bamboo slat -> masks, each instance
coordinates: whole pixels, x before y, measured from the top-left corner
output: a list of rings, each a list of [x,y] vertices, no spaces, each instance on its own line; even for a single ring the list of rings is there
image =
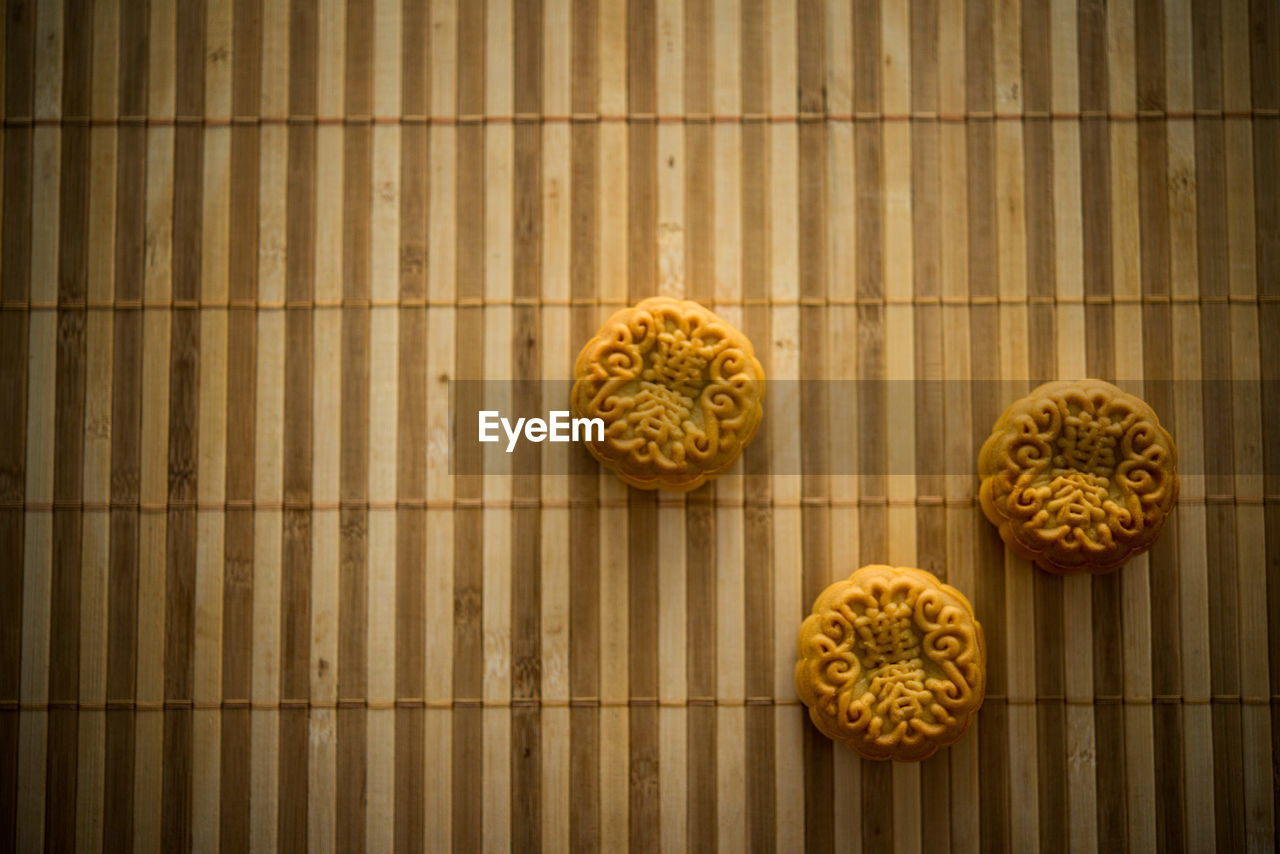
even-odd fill
[[[917,395],[896,391],[898,383],[908,384],[913,377],[927,378],[928,367],[917,363],[917,310],[910,303],[886,305],[884,312],[884,375],[890,384],[884,414],[887,471],[886,493],[891,502],[913,500],[918,479],[906,473],[917,471]],[[923,270],[917,277],[915,250],[917,218],[913,183],[924,176],[914,170],[921,140],[911,125],[892,124],[882,128],[883,270],[886,297],[905,299],[913,296],[925,275]],[[911,110],[916,70],[913,66],[910,10],[899,4],[881,3],[881,107],[887,114]],[[922,850],[923,816],[922,766],[914,763],[893,765],[893,848],[895,852],[918,852]],[[888,507],[885,522],[888,563],[897,566],[919,566],[917,518],[921,515],[904,504]]]
[[[108,512],[83,515],[80,586],[78,699],[106,702],[110,520]],[[108,315],[86,320],[83,495],[86,500],[109,500],[111,448],[112,317]],[[90,297],[110,301],[113,291],[116,190],[115,173],[118,138],[115,130],[101,130],[90,134],[87,242],[87,292]],[[90,850],[102,837],[105,809],[104,791],[106,712],[79,716],[77,741],[75,838],[79,847]],[[119,9],[113,4],[105,3],[94,9],[91,101],[93,114],[111,116],[117,105],[116,81],[119,37]]]
[[[768,377],[784,381],[773,385],[766,399],[765,439],[769,441],[773,496],[793,503],[791,507],[773,513],[772,565],[802,566],[799,505],[801,485],[799,447],[792,439],[800,430],[799,345],[799,306],[772,306],[769,315]],[[789,125],[773,125],[764,143],[768,159],[767,186],[768,282],[770,293],[798,297],[797,256],[799,252],[796,214],[797,128]],[[800,715],[774,714],[775,845],[804,843],[804,796],[799,774],[803,759],[803,726]],[[758,95],[771,113],[789,110],[796,83],[796,26],[794,5],[781,2],[768,2],[762,47],[768,58],[765,92]],[[773,573],[773,625],[782,626],[802,613],[803,584],[801,572]],[[793,641],[785,632],[775,631],[772,645],[774,694],[789,692],[793,677],[788,655]]]
[[[650,760],[658,766],[647,781],[644,805],[650,826],[641,831],[649,848],[671,852],[684,850],[688,837],[688,720],[687,709],[662,707],[662,702],[682,702],[688,695],[686,652],[688,609],[684,594],[687,588],[685,499],[658,502],[656,518],[642,534],[657,538],[646,550],[650,565],[636,570],[650,573],[647,607],[645,628],[654,634],[646,650],[638,645],[634,655],[646,655],[652,662],[647,670],[641,665],[642,674],[648,676],[661,708],[649,715],[645,734],[650,745]],[[692,162],[683,132],[668,124],[657,128],[657,185],[656,214],[659,293],[678,298],[686,298],[687,247],[690,192],[685,180]],[[704,3],[679,0],[659,0],[657,7],[656,105],[658,113],[682,113],[686,105],[686,87],[698,98],[699,66],[689,60],[688,43],[700,48],[708,43]]]
[[[651,245],[635,251],[638,257],[632,260],[632,235],[650,228],[648,203],[651,199],[650,133],[636,133],[627,125],[614,125],[598,133],[594,181],[593,240],[596,296],[631,297],[631,279]],[[596,487],[602,505],[596,515],[595,571],[596,597],[585,609],[596,617],[596,640],[587,656],[601,701],[621,700],[630,694],[631,618],[630,588],[633,565],[629,488],[616,479],[602,476]],[[595,820],[600,846],[620,851],[630,845],[632,718],[628,707],[604,708],[593,723],[594,738],[584,746],[584,764],[589,761],[587,779],[594,777],[599,793],[594,815],[587,820]],[[631,110],[630,97],[652,97],[652,84],[639,75],[652,75],[652,30],[633,31],[630,4],[599,4],[596,10],[596,107],[603,113],[623,113]],[[605,320],[604,308],[593,311],[595,324]]]
[[[826,205],[827,232],[825,238],[829,274],[827,286],[829,299],[854,300],[858,296],[856,279],[839,275],[837,271],[857,269],[856,178],[853,124],[830,124],[826,127],[828,162]],[[826,4],[826,86],[829,110],[853,114],[852,9],[844,3]],[[849,565],[859,546],[858,476],[844,473],[830,477],[831,494],[829,560],[833,580],[846,576],[855,568]],[[852,303],[829,309],[827,340],[830,379],[849,381],[858,380],[858,307]],[[837,839],[860,840],[861,808],[861,772],[859,759],[849,751],[836,751],[833,760],[833,799],[849,806],[835,814],[834,832]],[[829,399],[828,449],[832,459],[852,458],[857,454],[856,437],[846,426],[858,422],[858,396],[832,395]],[[778,660],[777,670],[790,676],[791,651],[781,642],[773,653]],[[799,608],[791,608],[786,619],[794,620]]]
[[[396,308],[379,305],[371,307],[368,320],[368,495],[371,501],[395,499],[398,484],[400,313]],[[368,694],[381,700],[396,697],[400,657],[411,654],[397,648],[399,604],[397,571],[402,559],[397,531],[397,510],[370,508],[368,521],[367,616],[366,656]],[[376,126],[370,131],[369,199],[368,292],[373,299],[392,299],[400,293],[401,251],[400,241],[402,140],[400,127]],[[411,743],[403,745],[397,720],[401,712],[382,708],[367,714],[365,840],[366,850],[390,850],[395,844],[412,845],[412,811],[396,808],[397,754],[412,755]],[[400,4],[375,2],[370,6],[372,98],[370,104],[373,114],[393,112],[402,106],[402,25]],[[402,605],[413,613],[411,600]]]
[[[63,508],[51,514],[53,538],[50,597],[48,698],[53,701],[77,698],[79,686],[79,635],[83,528],[81,515]],[[54,385],[64,393],[55,399],[53,495],[57,499],[79,500],[83,492],[84,402],[86,327],[84,315],[73,307],[57,312],[58,341]],[[89,132],[68,133],[61,144],[57,290],[60,300],[76,301],[87,292],[86,271],[76,262],[86,253]],[[77,786],[74,754],[79,728],[73,714],[52,710],[48,717],[46,779],[46,845],[69,848],[71,821],[50,821],[49,807],[72,798]],[[61,112],[87,112],[90,105],[89,66],[91,56],[88,46],[92,23],[87,17],[73,18],[63,33],[64,77]]]
[[[252,634],[249,646],[251,665],[251,700],[272,703],[280,700],[281,587],[280,564],[282,512],[254,513],[252,536]],[[255,421],[252,494],[255,499],[283,500],[283,441],[285,346],[285,316],[280,314],[257,317],[254,417]],[[288,245],[286,221],[287,128],[281,127],[262,134],[259,141],[258,220],[256,272],[258,298],[285,299],[285,255]],[[248,801],[236,805],[248,830],[240,838],[256,849],[266,849],[278,845],[278,710],[250,710]],[[262,65],[258,103],[261,110],[286,108],[290,62],[288,9],[264,4],[261,23]]]
[[[0,290],[6,298],[29,296],[29,225],[30,133],[2,135],[4,162],[0,186],[6,189],[0,221],[0,239],[4,254],[0,259]],[[5,388],[23,402],[6,408],[0,416],[0,459],[8,475],[3,493],[11,500],[24,499],[25,453],[26,408],[25,403],[29,319],[24,313],[0,319],[4,332],[0,372]],[[3,24],[6,59],[13,63],[4,69],[6,85],[3,101],[6,116],[12,108],[30,109],[31,71],[31,39],[30,16],[23,20]],[[11,713],[0,717],[0,780],[0,832],[6,840],[17,837],[16,793],[20,716]],[[9,694],[17,692],[21,679],[21,653],[22,597],[10,596],[0,606],[3,610],[3,653],[0,657],[0,679]],[[11,588],[20,584],[24,574],[22,539],[26,522],[20,509],[12,509],[4,513],[0,533],[0,546],[12,558],[6,562],[4,580]]]
[[[208,702],[221,698],[224,612],[226,512],[222,511],[197,511],[197,540],[194,595],[193,702]],[[199,501],[216,501],[226,495],[228,335],[228,311],[200,312],[200,360],[197,438],[198,443],[197,486]],[[229,293],[229,260],[231,128],[204,138],[202,189],[200,296],[204,299],[225,299]],[[192,713],[192,775],[191,838],[196,849],[213,850],[218,847],[220,834],[221,723],[218,714],[201,709]],[[229,116],[232,108],[231,74],[234,66],[233,9],[229,2],[208,3],[205,24],[205,110],[208,115]]]
[[[310,611],[309,695],[313,701],[337,703],[343,662],[340,656],[341,586],[341,511],[335,508],[313,513],[311,536],[312,561]],[[344,263],[343,220],[343,139],[339,128],[326,127],[316,129],[316,170],[335,179],[316,186],[315,294],[317,299],[341,299]],[[310,717],[308,745],[307,842],[316,851],[335,851],[338,795],[338,710],[315,710]],[[342,316],[335,310],[317,311],[314,316],[312,410],[317,425],[341,423],[341,366]],[[332,114],[341,113],[345,97],[345,10],[340,3],[328,2],[319,7],[317,29],[317,67],[318,110]],[[341,432],[322,426],[314,431],[312,454],[312,493],[316,501],[338,502],[341,494]]]
[[[454,512],[451,507],[427,510],[426,610],[424,615],[426,674],[424,693],[430,700],[452,697],[454,621]],[[456,129],[450,125],[430,129],[427,219],[427,256],[427,292],[434,298],[451,303],[456,295],[456,188],[453,166],[456,161]],[[452,501],[454,489],[446,456],[437,450],[449,446],[449,379],[454,376],[455,310],[446,306],[429,314],[427,336],[427,430],[426,493],[428,498]],[[423,767],[424,785],[432,785],[434,796],[427,799],[424,815],[426,849],[438,851],[449,846],[452,836],[453,794],[452,775],[441,770],[452,764],[452,710],[434,709],[426,712]],[[456,111],[456,8],[450,3],[431,4],[430,17],[430,53],[432,61],[430,107],[434,115],[446,115]]]
[[[1280,12],[1268,3],[821,0],[486,0],[325,0],[315,9],[269,0],[75,4],[23,1],[0,21],[0,159],[0,581],[0,850],[599,850],[1264,850],[1275,846],[1280,661],[1270,647],[1280,599],[1266,569],[1276,562],[1276,231]],[[769,379],[761,434],[730,474],[685,496],[632,490],[573,445],[462,448],[467,398],[528,417],[561,408],[578,348],[615,309],[657,293],[699,300],[748,333]],[[1057,578],[1008,552],[978,506],[974,456],[1000,411],[1037,382],[1090,376],[1113,380],[1150,401],[1179,444],[1181,504],[1157,545],[1113,575]],[[986,629],[987,703],[959,743],[916,766],[867,762],[818,734],[793,693],[796,629],[825,585],[867,562],[922,565],[967,593]]]
[[[172,316],[144,317],[142,355],[140,500],[160,502],[168,498],[167,475]],[[139,551],[137,579],[136,699],[160,703],[164,698],[164,662],[166,531],[164,517],[139,518]],[[147,133],[144,294],[147,298],[165,300],[172,298],[175,143],[173,129],[157,129]],[[133,840],[136,847],[157,847],[162,844],[163,716],[151,714],[136,717],[133,768]],[[176,11],[160,4],[149,17],[147,112],[167,116],[176,111]]]
[[[541,829],[534,837],[544,850],[563,850],[569,845],[571,809],[570,752],[563,748],[570,740],[571,712],[568,703],[570,692],[569,650],[570,644],[570,510],[565,506],[540,511],[539,596],[540,695],[546,700],[564,701],[562,706],[541,716],[539,732]],[[540,292],[543,299],[566,298],[571,290],[568,274],[571,262],[570,129],[566,126],[544,126],[541,132],[541,199]],[[544,110],[567,113],[572,95],[570,71],[572,60],[572,41],[551,34],[569,32],[571,9],[570,0],[550,0],[542,5],[541,97]],[[541,376],[557,376],[573,358],[569,337],[571,319],[568,305],[542,307]],[[539,492],[542,499],[568,500],[568,456],[565,450],[549,444],[542,450],[542,479]]]
[[[1010,122],[996,126],[995,153],[998,293],[1013,300],[999,305],[997,322],[1002,336],[999,347],[1001,378],[1016,381],[1007,385],[1016,392],[1025,386],[1019,380],[1029,376],[1030,339],[1029,306],[1017,304],[1028,296],[1028,221],[1035,210],[1028,211],[1026,161],[1032,154],[1031,128]],[[1005,580],[1003,633],[1006,639],[1007,692],[1011,700],[1034,697],[1037,671],[1034,568],[1006,547],[1004,557]],[[1041,778],[1039,751],[1026,748],[1039,742],[1036,709],[1011,702],[1006,712],[1008,745],[1008,790],[1012,799],[1015,792],[1028,792],[1024,806],[1009,813],[1010,844],[1013,849],[1033,848],[1041,843],[1039,831],[1040,797],[1029,797]],[[995,108],[998,113],[1022,113],[1029,96],[1021,42],[1022,16],[1032,11],[999,1],[993,7]]]
[[[1259,311],[1257,306],[1230,309],[1231,377],[1245,382],[1233,390],[1233,453],[1236,471],[1233,493],[1246,498],[1262,494],[1263,460],[1259,445],[1244,437],[1262,434],[1261,395],[1248,391],[1261,376],[1259,361]],[[1230,268],[1229,293],[1249,297],[1257,294],[1259,282],[1256,259],[1255,193],[1270,195],[1265,184],[1255,189],[1253,135],[1243,123],[1230,119],[1226,124],[1227,243]],[[1261,597],[1251,594],[1265,585],[1266,548],[1263,507],[1237,507],[1236,519],[1240,641],[1241,651],[1268,647],[1267,616]],[[1244,774],[1246,846],[1263,847],[1275,838],[1274,796],[1267,798],[1265,771],[1272,763],[1272,716],[1249,709],[1241,709],[1242,740],[1246,747]],[[1248,84],[1247,7],[1237,1],[1223,3],[1224,105],[1227,109],[1251,106],[1251,91]],[[1262,655],[1241,654],[1241,692],[1267,691],[1268,679]]]
[[[22,541],[21,697],[30,703],[49,699],[55,533],[51,514],[26,515]],[[55,312],[45,311],[30,317],[28,334],[25,487],[25,500],[52,500],[55,488],[55,397],[59,331]],[[31,227],[28,292],[32,298],[55,296],[59,278],[60,135],[45,127],[34,131],[30,207]],[[19,720],[17,778],[37,781],[36,785],[17,790],[17,845],[38,848],[45,844],[49,717],[46,711]],[[35,9],[34,114],[50,117],[61,115],[63,11],[50,2]]]

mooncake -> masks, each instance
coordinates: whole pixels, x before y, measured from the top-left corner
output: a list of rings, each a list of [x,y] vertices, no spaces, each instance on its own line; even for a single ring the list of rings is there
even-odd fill
[[[763,416],[764,374],[750,341],[730,324],[697,302],[655,296],[613,314],[581,351],[576,362],[571,406],[574,417],[601,419],[604,423],[603,437],[593,436],[586,446],[595,457],[612,468],[627,483],[642,489],[691,490],[730,469],[754,436]]]
[[[1053,573],[1108,572],[1151,547],[1165,523],[1178,495],[1177,452],[1171,436],[1160,424],[1155,412],[1142,400],[1102,380],[1088,379],[1045,383],[1012,405],[996,422],[979,455],[980,501],[984,512],[1011,550]]]
[[[800,628],[795,683],[798,695],[808,708],[811,720],[820,731],[867,759],[918,761],[961,738],[984,697],[986,655],[982,629],[966,596],[924,569],[870,564],[824,589]]]

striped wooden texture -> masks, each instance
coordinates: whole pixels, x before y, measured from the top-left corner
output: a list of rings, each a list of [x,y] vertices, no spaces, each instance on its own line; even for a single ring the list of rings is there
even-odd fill
[[[1280,350],[1280,7],[1272,0],[489,0],[276,2],[272,0],[7,0],[3,21],[0,318],[0,851],[71,850],[800,850],[1269,850],[1275,847],[1280,708]],[[576,350],[617,306],[657,293],[697,298],[746,330],[771,379],[956,380],[945,384],[773,385],[763,429],[734,474],[684,497],[629,490],[576,447],[526,446],[509,476],[449,474],[450,380],[568,377]],[[1107,577],[1053,578],[1008,553],[977,507],[969,463],[1012,388],[1087,374],[1145,393],[1178,441],[1184,472],[1178,512],[1153,550]],[[976,724],[956,746],[914,766],[864,762],[817,734],[791,685],[797,626],[822,587],[868,561],[921,565],[971,596],[989,639],[989,696]],[[495,408],[552,409],[564,404],[492,385]]]

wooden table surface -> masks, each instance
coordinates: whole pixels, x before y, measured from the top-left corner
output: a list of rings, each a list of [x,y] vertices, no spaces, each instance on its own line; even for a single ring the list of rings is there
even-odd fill
[[[801,0],[320,0],[318,7],[265,0],[8,0],[4,17],[0,341],[0,850],[446,850],[1036,850],[1266,850],[1275,847],[1280,722],[1280,391],[1280,7],[1272,0]],[[685,497],[629,490],[576,447],[541,445],[516,456],[517,475],[449,473],[450,381],[569,378],[575,352],[613,309],[657,292],[702,300],[749,334],[772,382],[763,430],[734,473]],[[1179,444],[1183,494],[1155,549],[1110,576],[1055,578],[1008,554],[976,504],[976,451],[1000,410],[1039,379],[1108,377],[1150,401]],[[961,742],[919,765],[863,762],[813,729],[791,683],[799,622],[824,585],[871,561],[927,567],[970,595],[989,640],[988,697]]]

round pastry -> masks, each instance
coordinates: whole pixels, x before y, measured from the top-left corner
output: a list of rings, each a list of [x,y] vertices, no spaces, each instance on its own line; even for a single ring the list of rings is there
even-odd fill
[[[764,375],[748,338],[717,315],[695,302],[655,297],[614,313],[581,351],[576,362],[571,404],[574,418],[600,418],[605,424],[603,440],[587,441],[589,451],[629,484],[644,489],[691,490],[729,469],[755,434],[763,413]]]
[[[1011,406],[997,421],[979,456],[980,501],[987,518],[997,526],[1004,542],[1017,554],[1054,573],[1109,572],[1150,547],[1157,538],[1175,502],[1178,489],[1176,448],[1169,433],[1162,428],[1154,411],[1142,399],[1097,379],[1045,383]]]
[[[797,692],[818,729],[867,759],[921,760],[959,739],[984,699],[986,653],[982,630],[966,597],[925,570],[871,564],[823,590],[801,627],[795,681]]]

